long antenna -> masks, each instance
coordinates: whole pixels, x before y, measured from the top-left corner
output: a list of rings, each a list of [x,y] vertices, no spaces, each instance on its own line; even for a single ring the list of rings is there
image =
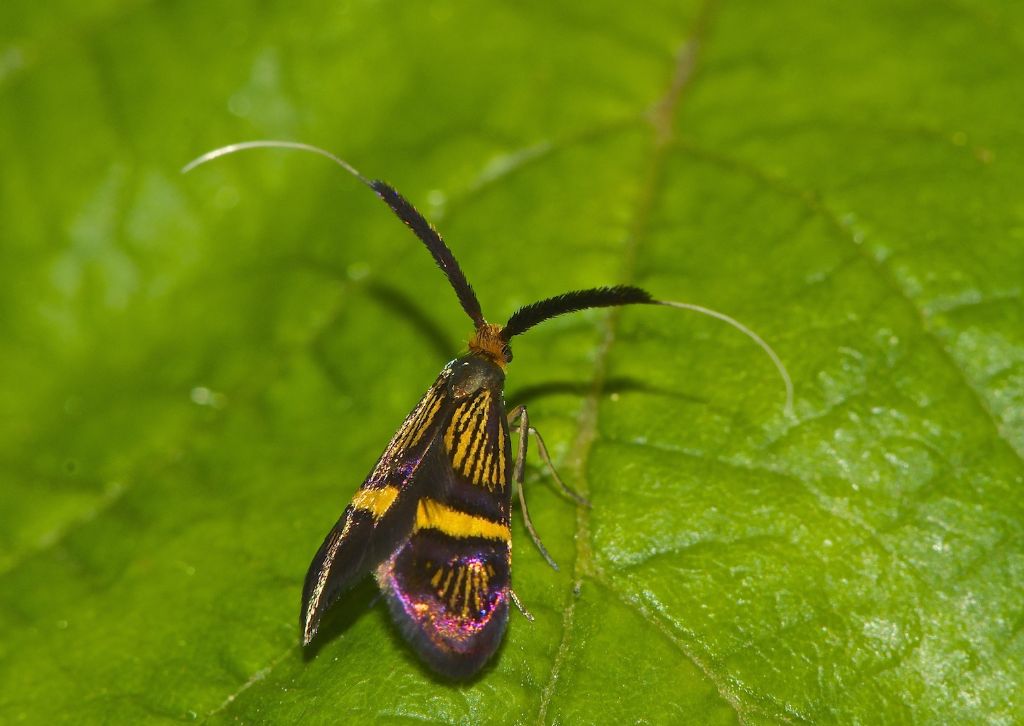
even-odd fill
[[[694,304],[674,301],[656,301],[658,304],[679,309],[687,310],[711,317],[726,323],[744,334],[759,346],[771,360],[783,381],[786,393],[785,412],[788,416],[793,414],[794,396],[794,389],[792,380],[783,362],[773,348],[759,335],[741,322],[730,316],[715,310]]]
[[[521,334],[536,325],[548,319],[565,314],[592,308],[618,306],[630,304],[652,304],[656,302],[649,293],[639,288],[630,286],[612,286],[572,291],[526,305],[515,311],[499,334],[502,340],[508,342],[513,336]]]
[[[773,348],[760,336],[747,326],[732,317],[718,311],[691,303],[656,300],[645,290],[631,286],[614,286],[572,291],[538,301],[522,307],[515,311],[499,334],[501,339],[507,343],[513,336],[521,334],[539,323],[557,316],[590,308],[622,306],[632,304],[653,304],[691,311],[717,319],[735,328],[752,340],[765,352],[775,366],[784,384],[786,393],[785,412],[792,415],[794,394],[792,380],[785,366]]]
[[[329,159],[373,190],[414,233],[427,248],[453,288],[463,308],[478,330],[486,324],[478,299],[454,256],[441,237],[423,216],[396,190],[384,182],[367,178],[348,162],[324,149],[300,142],[273,140],[256,140],[227,145],[208,152],[191,161],[182,168],[182,173],[186,173],[205,163],[224,156],[245,150],[261,148],[291,149],[309,152]]]

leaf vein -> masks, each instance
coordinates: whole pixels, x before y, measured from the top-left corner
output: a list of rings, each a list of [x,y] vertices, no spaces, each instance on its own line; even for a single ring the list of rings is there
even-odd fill
[[[686,40],[679,49],[668,89],[647,114],[654,133],[654,143],[633,217],[623,245],[622,281],[629,284],[635,277],[636,261],[641,240],[645,236],[661,183],[664,163],[670,148],[672,125],[685,93],[694,78],[700,51],[704,44],[712,16],[716,8],[716,0],[705,0]],[[584,399],[578,419],[578,433],[571,447],[569,459],[573,462],[581,495],[586,496],[590,490],[586,474],[586,463],[597,434],[598,410],[607,376],[608,356],[616,339],[618,310],[613,308],[605,320],[603,336],[595,355],[593,381],[590,391]],[[574,567],[575,584],[578,588],[585,576],[592,576],[603,582],[602,572],[594,557],[588,508],[578,508],[577,513],[576,542],[577,549]],[[574,621],[575,603],[574,597],[566,607],[563,623],[563,637],[542,695],[538,723],[545,724],[560,671],[568,655]],[[744,720],[743,710],[733,694],[717,678],[708,674],[722,699],[733,708],[740,720]],[[700,670],[709,673],[691,654],[682,650]]]
[[[886,264],[870,253],[863,244],[859,244],[837,213],[816,193],[775,175],[743,160],[715,151],[685,143],[676,145],[683,152],[745,176],[786,197],[794,199],[825,221],[840,238],[852,245],[868,266],[882,281],[886,287],[913,315],[924,335],[933,345],[936,351],[959,377],[978,408],[992,427],[996,434],[1013,453],[1020,464],[1024,466],[1024,446],[1017,445],[1007,434],[988,402],[935,330],[928,324],[927,313],[911,296]]]

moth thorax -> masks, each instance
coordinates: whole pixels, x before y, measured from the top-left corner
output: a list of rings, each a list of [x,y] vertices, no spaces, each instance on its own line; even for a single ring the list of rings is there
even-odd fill
[[[498,394],[502,391],[505,377],[502,368],[487,357],[479,354],[473,353],[450,363],[451,374],[448,384],[452,395],[458,400],[475,394],[482,389],[487,389]]]
[[[487,323],[478,328],[469,342],[469,351],[478,356],[483,357],[504,368],[511,359],[511,352],[507,342],[501,336],[502,325]]]

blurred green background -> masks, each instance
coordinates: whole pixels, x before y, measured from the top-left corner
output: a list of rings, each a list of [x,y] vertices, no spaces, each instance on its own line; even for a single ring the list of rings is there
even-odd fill
[[[0,23],[0,723],[165,721],[523,723],[1007,723],[1024,720],[1024,324],[1023,5],[992,0],[869,2],[388,2],[4,1]],[[322,145],[406,193],[443,231],[494,321],[535,299],[579,286],[635,282],[660,297],[707,304],[744,320],[777,347],[797,383],[794,415],[782,412],[783,388],[766,358],[741,335],[715,321],[662,309],[599,310],[546,323],[519,341],[506,392],[511,403],[527,402],[566,479],[594,502],[585,512],[558,495],[534,461],[527,479],[534,521],[562,570],[547,569],[515,517],[514,584],[537,622],[513,615],[504,647],[477,681],[455,686],[432,677],[398,636],[368,582],[345,597],[313,653],[301,654],[297,622],[301,582],[311,556],[405,414],[471,330],[429,257],[366,189],[320,158],[282,151],[247,152],[180,176],[181,165],[212,147],[253,138],[286,138]]]

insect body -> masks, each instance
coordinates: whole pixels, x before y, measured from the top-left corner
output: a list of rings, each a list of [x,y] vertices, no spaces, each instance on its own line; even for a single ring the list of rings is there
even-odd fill
[[[640,304],[657,304],[693,310],[724,320],[754,339],[771,356],[787,385],[787,408],[792,396],[788,375],[774,352],[756,334],[726,315],[690,304],[654,300],[645,290],[628,286],[602,287],[565,293],[519,308],[503,326],[486,322],[474,292],[453,255],[436,231],[399,193],[385,183],[365,178],[346,162],[321,149],[298,143],[259,141],[223,147],[196,159],[185,171],[214,158],[247,148],[262,147],[297,148],[329,157],[376,192],[425,245],[447,277],[475,328],[467,355],[450,362],[398,429],[373,469],[326,538],[313,559],[305,578],[300,618],[304,645],[311,642],[327,609],[358,580],[373,572],[396,623],[423,660],[439,673],[458,679],[476,674],[499,646],[507,624],[510,600],[519,605],[511,586],[511,511],[513,488],[518,490],[524,523],[545,558],[554,566],[531,525],[522,487],[528,434],[536,435],[541,458],[548,460],[542,438],[530,426],[525,406],[507,414],[503,398],[505,369],[512,359],[511,338],[554,316],[590,308]],[[513,457],[509,433],[510,421],[518,422],[518,447]],[[552,467],[554,478],[570,496],[586,503],[560,481]]]
[[[499,646],[508,616],[510,581],[511,450],[502,396],[504,372],[497,363],[472,354],[449,363],[399,429],[371,473],[321,547],[311,565],[304,588],[302,619],[305,643],[313,637],[325,607],[354,580],[373,570],[394,618],[424,660],[441,673],[456,677],[474,674]]]
[[[505,367],[511,358],[507,337],[515,318],[505,328],[484,323],[470,342],[470,353],[449,363],[397,431],[374,468],[314,557],[306,578],[301,619],[304,642],[311,642],[325,609],[347,588],[368,572],[373,571],[395,621],[423,659],[438,672],[455,678],[474,675],[498,648],[507,623],[510,598],[511,533],[510,529],[513,482],[521,489],[528,421],[525,408],[517,408],[511,418],[520,420],[520,454],[513,458],[503,394]],[[638,288],[618,287],[586,291],[591,306],[654,301]],[[557,306],[576,305],[578,293],[569,298],[558,298]]]

